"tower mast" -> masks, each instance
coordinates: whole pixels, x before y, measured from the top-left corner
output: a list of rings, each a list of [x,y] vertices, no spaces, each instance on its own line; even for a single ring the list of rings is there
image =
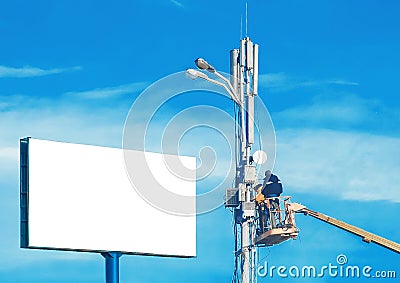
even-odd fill
[[[254,142],[254,98],[257,94],[258,84],[258,45],[253,43],[248,36],[240,41],[240,48],[231,51],[231,66],[230,70],[231,76],[231,83],[235,92],[240,99],[241,104],[239,109],[240,125],[237,136],[238,140],[236,172],[235,186],[238,190],[240,206],[235,211],[235,225],[240,225],[240,235],[236,233],[236,241],[241,245],[236,252],[236,256],[240,259],[240,282],[245,283],[254,282],[255,273],[254,275],[255,247],[253,242],[255,231],[255,227],[254,223],[255,215],[255,206],[253,188],[257,180],[256,173],[256,166],[250,164],[251,149]]]

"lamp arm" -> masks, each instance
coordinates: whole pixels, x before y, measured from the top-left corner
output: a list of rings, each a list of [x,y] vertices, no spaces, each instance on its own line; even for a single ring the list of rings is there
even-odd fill
[[[213,72],[213,73],[228,84],[229,87],[232,92],[235,93],[235,91],[230,81],[218,72],[216,71]]]
[[[240,101],[231,89],[225,84],[216,80],[209,78],[210,77],[205,78],[201,77],[201,78],[206,80],[210,82],[220,86],[224,88],[228,93],[231,97],[231,99],[241,107],[243,107],[242,103]]]

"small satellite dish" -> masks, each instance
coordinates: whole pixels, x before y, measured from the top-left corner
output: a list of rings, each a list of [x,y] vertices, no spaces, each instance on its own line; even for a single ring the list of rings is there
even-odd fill
[[[259,165],[264,164],[267,160],[267,155],[264,151],[260,150],[256,150],[258,151],[254,152],[253,157],[254,162]]]

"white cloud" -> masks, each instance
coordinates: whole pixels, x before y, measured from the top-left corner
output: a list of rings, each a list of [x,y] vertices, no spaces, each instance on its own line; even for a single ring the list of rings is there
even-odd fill
[[[259,77],[259,81],[260,85],[264,86],[269,88],[280,87],[284,86],[288,81],[289,80],[287,76],[283,73],[269,73],[267,74],[260,74]]]
[[[276,168],[282,176],[289,192],[302,192],[313,193],[317,195],[328,195],[345,199],[369,201],[370,200],[385,200],[400,202],[400,191],[398,185],[400,181],[400,177],[398,173],[400,169],[400,138],[391,135],[398,133],[398,109],[390,108],[376,100],[362,98],[355,95],[342,95],[338,97],[328,99],[323,96],[314,97],[310,103],[287,109],[272,115],[275,121],[281,125],[277,131],[277,149]]]
[[[0,184],[3,186],[11,183],[18,184],[18,175],[14,173],[18,172],[19,152],[18,143],[17,139],[14,144],[11,144],[0,148]],[[9,192],[3,191],[3,193],[7,194]],[[4,200],[4,194],[3,197]]]
[[[339,85],[350,85],[355,86],[359,85],[359,83],[350,81],[348,81],[340,79],[331,79],[333,80],[329,80],[325,81],[326,83]]]
[[[0,170],[3,172],[9,168],[11,167],[9,165],[14,163],[18,161],[18,152],[17,141],[15,146],[10,146],[0,147],[0,160],[3,162],[0,162]]]
[[[274,115],[277,120],[285,122],[293,121],[297,124],[310,123],[314,124],[339,123],[356,124],[354,123],[371,122],[376,111],[382,111],[383,106],[379,102],[372,100],[366,100],[354,95],[342,95],[339,97],[335,98],[320,96],[314,97],[310,103],[301,105],[287,109],[275,114]]]
[[[89,100],[80,100],[79,103],[63,98],[45,99],[19,95],[17,96],[0,97],[0,101],[7,100],[9,107],[0,112],[0,144],[2,161],[10,156],[10,147],[17,147],[20,138],[28,136],[47,139],[110,146],[120,146],[122,138],[122,131],[126,115],[131,105],[127,102],[114,102],[110,103],[105,106],[99,106],[93,103]]]
[[[134,82],[136,83],[126,84],[122,85],[113,87],[97,88],[92,90],[84,91],[69,92],[64,95],[72,95],[78,97],[90,99],[100,99],[109,98],[126,94],[137,92],[143,90],[149,84],[146,82]]]
[[[4,148],[0,148],[0,159],[16,159],[16,158],[18,155],[18,151],[16,147],[2,147]]]
[[[65,68],[43,69],[35,67],[27,66],[26,66],[18,68],[0,65],[0,78],[17,78],[36,77],[62,73],[72,71],[81,70],[81,67],[78,66],[69,68]]]
[[[338,85],[357,86],[358,84],[357,82],[347,81],[348,80],[333,78],[335,79],[328,79],[316,80],[312,79],[302,78],[291,76],[281,72],[282,73],[277,73],[259,74],[259,82],[260,86],[271,89],[277,91],[286,91],[298,88],[311,87],[316,87],[326,85]]]
[[[184,8],[184,5],[176,0],[170,0],[171,3],[181,8]]]
[[[64,264],[70,261],[87,262],[94,261],[98,261],[99,255],[94,253],[79,252],[63,251],[50,251],[40,250],[26,249],[22,249],[18,246],[19,236],[18,234],[14,233],[13,237],[3,237],[2,240],[6,239],[6,243],[0,244],[0,248],[1,248],[3,252],[3,256],[0,260],[0,270],[3,271],[11,269],[15,269],[19,268],[36,263],[40,263],[41,264],[51,262],[58,262]]]
[[[338,131],[318,129],[290,129],[277,132],[277,159],[276,170],[281,176],[289,193],[305,192],[317,195],[328,195],[344,199],[368,201],[373,200],[386,200],[400,203],[400,176],[397,172],[400,172],[400,138],[382,136],[365,133],[350,133]]]
[[[400,135],[398,124],[400,123],[399,108],[388,106],[378,100],[372,99],[366,99],[355,95],[342,93],[341,95],[324,95],[316,96],[307,103],[283,110],[272,114],[277,125],[288,128],[294,127],[311,128],[319,127],[333,129],[342,129],[362,131],[366,131],[383,134],[396,135]]]

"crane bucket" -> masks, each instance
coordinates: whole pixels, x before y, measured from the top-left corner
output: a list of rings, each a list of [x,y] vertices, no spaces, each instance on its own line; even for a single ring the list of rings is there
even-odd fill
[[[281,197],[276,197],[266,198],[257,202],[257,212],[258,216],[256,224],[257,226],[257,235],[255,239],[255,245],[260,246],[272,246],[283,242],[290,239],[296,239],[296,238],[300,230],[296,227],[295,216],[295,209],[302,209],[297,206],[293,208],[294,203],[290,203],[290,196],[283,196]]]

